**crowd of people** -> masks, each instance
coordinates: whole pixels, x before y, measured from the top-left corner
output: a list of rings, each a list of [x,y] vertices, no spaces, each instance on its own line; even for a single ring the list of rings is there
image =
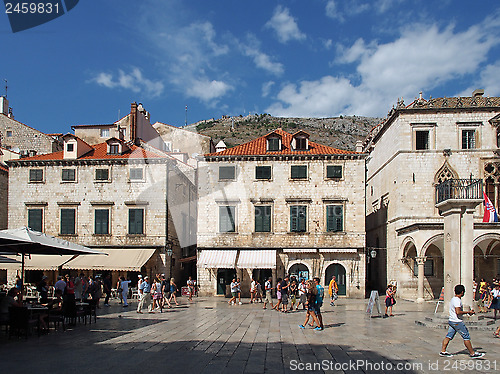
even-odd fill
[[[285,276],[284,280],[279,277],[275,288],[277,301],[273,303],[272,293],[274,289],[271,276],[264,283],[264,290],[262,290],[262,285],[257,279],[253,278],[250,285],[250,303],[263,303],[263,309],[267,309],[268,303],[272,310],[284,313],[298,311],[300,306],[306,313],[306,319],[304,324],[298,326],[303,329],[308,325],[317,330],[323,330],[324,328],[321,312],[321,308],[324,300],[324,287],[320,285],[320,280],[317,276],[311,280],[306,280],[304,277],[299,280],[293,276]],[[230,284],[231,294],[231,298],[228,302],[229,305],[242,304],[241,299],[241,283],[240,278],[234,278]],[[334,306],[335,302],[338,298],[338,285],[334,275],[329,284],[328,291],[330,298],[330,305]],[[310,324],[309,319],[313,319]]]

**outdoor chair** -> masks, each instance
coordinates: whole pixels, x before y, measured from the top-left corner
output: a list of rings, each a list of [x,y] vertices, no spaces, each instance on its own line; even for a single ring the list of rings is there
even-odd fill
[[[38,331],[38,336],[40,336],[40,321],[38,315],[32,316],[28,308],[24,307],[9,307],[9,338],[15,333],[17,333],[19,337],[23,331],[26,338],[27,339],[30,332],[35,325]]]
[[[54,329],[57,330],[59,324],[62,324],[63,330],[64,332],[66,327],[65,322],[65,318],[61,311],[52,311],[52,313],[49,309],[48,316],[48,325],[50,329],[50,325],[51,321],[54,325]]]

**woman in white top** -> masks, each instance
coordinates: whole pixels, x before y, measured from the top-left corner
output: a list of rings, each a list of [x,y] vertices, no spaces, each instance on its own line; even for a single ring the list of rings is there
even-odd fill
[[[491,294],[492,300],[490,308],[494,310],[494,317],[495,321],[497,317],[497,313],[500,308],[500,286],[499,282],[494,284],[494,288],[495,289],[491,290]]]

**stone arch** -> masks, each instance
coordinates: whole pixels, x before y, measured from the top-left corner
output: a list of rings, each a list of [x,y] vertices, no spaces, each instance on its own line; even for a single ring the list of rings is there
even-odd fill
[[[313,275],[311,267],[308,263],[302,260],[298,259],[298,260],[289,261],[287,269],[286,274],[289,274],[292,267],[292,266],[297,265],[302,265],[306,267],[309,273],[309,278],[312,279]]]
[[[433,245],[438,248],[441,251],[441,255],[444,256],[444,234],[438,234],[430,238],[425,242],[420,251],[419,256],[425,256],[426,252],[429,247],[429,246]],[[435,244],[438,242],[441,242],[440,245]]]
[[[415,241],[412,236],[408,236],[406,237],[405,237],[401,244],[401,248],[400,252],[402,253],[401,258],[405,258],[408,257],[409,251],[411,251],[413,246],[414,249],[415,247],[415,253],[416,251],[416,246]]]
[[[449,160],[445,160],[445,161],[441,167],[437,172],[435,175],[434,180],[434,185],[437,185],[447,180],[452,179],[458,179],[458,174],[451,166],[448,161]]]
[[[474,249],[474,277],[477,281],[481,278],[490,279],[497,276],[500,272],[498,260],[500,257],[500,233],[489,233],[483,234],[474,239],[473,243]]]

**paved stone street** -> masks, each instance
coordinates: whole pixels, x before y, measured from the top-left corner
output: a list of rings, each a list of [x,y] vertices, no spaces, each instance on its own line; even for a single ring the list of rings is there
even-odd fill
[[[455,356],[449,360],[438,356],[445,331],[415,325],[414,321],[433,314],[435,303],[420,304],[399,300],[395,308],[395,318],[367,318],[364,312],[367,300],[339,300],[335,308],[325,305],[323,314],[325,331],[302,330],[297,326],[304,322],[305,313],[301,311],[286,314],[262,309],[262,304],[248,304],[229,306],[222,298],[200,298],[188,304],[187,298],[181,298],[181,306],[161,313],[139,315],[135,311],[133,302],[126,312],[114,301],[112,307],[99,310],[97,324],[86,325],[80,324],[65,332],[61,330],[39,337],[7,339],[5,332],[0,333],[0,357],[2,373],[168,373],[287,373],[291,372],[366,373],[416,373],[463,372],[491,373],[500,371],[500,339],[493,338],[492,331],[470,330],[474,348],[487,353],[483,359],[470,361],[459,335],[450,344],[449,349]],[[311,367],[318,362],[322,367]]]

